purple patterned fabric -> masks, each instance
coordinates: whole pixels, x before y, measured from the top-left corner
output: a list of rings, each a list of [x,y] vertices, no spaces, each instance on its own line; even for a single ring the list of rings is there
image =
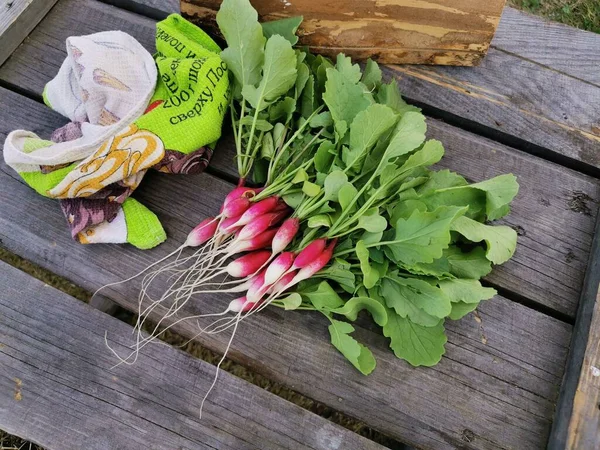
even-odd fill
[[[116,216],[122,204],[129,196],[133,190],[120,182],[112,184],[90,196],[70,199],[64,199],[60,200],[60,205],[69,225],[72,237],[76,238],[77,234],[90,227],[106,221],[111,222]]]
[[[121,181],[110,185],[88,197],[83,198],[64,199],[60,200],[60,205],[69,225],[72,237],[76,239],[78,234],[92,226],[105,222],[111,222],[116,216],[122,204],[131,194],[136,186],[129,186]],[[214,151],[209,147],[203,147],[187,155],[174,150],[166,150],[163,159],[157,164],[153,168],[161,172],[177,174],[196,174],[202,172],[207,166]],[[82,136],[81,129],[82,122],[71,122],[53,132],[51,140],[57,143],[74,140]],[[42,173],[48,173],[68,165],[68,164],[57,166],[41,166]]]
[[[210,147],[201,147],[201,148],[188,154],[183,154],[183,153],[171,150],[166,150],[163,159],[156,165],[153,168],[161,172],[177,174],[196,174],[201,172],[207,167],[213,152]]]
[[[122,204],[133,190],[120,182],[114,183],[91,196],[85,198],[65,199],[60,200],[60,205],[69,225],[72,237],[76,238],[77,234],[91,226],[97,225],[106,221],[110,222],[115,218]],[[54,131],[51,137],[52,141],[58,143],[74,140],[82,136],[81,128],[82,122],[71,122]],[[69,164],[58,166],[46,166],[42,167],[42,172],[47,173]]]
[[[59,143],[74,140],[82,136],[81,128],[82,122],[71,122],[56,130],[52,134],[50,139],[55,143]]]
[[[111,222],[116,216],[121,207],[121,203],[107,201],[104,199],[85,199],[79,198],[77,199],[65,199],[60,201],[60,205],[69,225],[72,237],[75,238],[82,231],[92,226],[106,221]]]

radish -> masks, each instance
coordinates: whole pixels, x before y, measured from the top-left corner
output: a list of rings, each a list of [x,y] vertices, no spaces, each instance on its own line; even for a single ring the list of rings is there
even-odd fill
[[[272,196],[265,199],[255,203],[251,206],[245,211],[240,219],[237,224],[239,226],[246,225],[261,216],[270,212],[276,208],[280,199],[276,196]]]
[[[293,217],[287,219],[279,228],[277,232],[273,238],[272,245],[272,250],[274,254],[280,253],[291,243],[293,239],[299,231],[300,223],[298,218]]]
[[[281,213],[270,213],[259,216],[247,224],[241,229],[237,239],[242,240],[246,240],[256,236],[266,230],[271,226],[277,223],[278,219],[282,219]]]
[[[274,226],[279,224],[284,220],[291,214],[288,210],[283,210],[279,211],[275,211],[269,214],[273,214],[273,217],[270,223],[270,226]]]
[[[196,247],[201,245],[206,242],[213,237],[217,228],[218,222],[217,218],[207,218],[198,224],[189,234],[184,245],[190,247]]]
[[[279,199],[279,200],[275,207],[271,212],[288,211],[289,211],[290,215],[293,210],[281,199]]]
[[[247,292],[247,297],[250,301],[255,302],[263,296],[259,294],[262,292],[265,285],[265,278],[266,270],[263,270],[250,281],[250,285]]]
[[[249,276],[255,273],[267,262],[271,255],[271,252],[262,250],[263,251],[255,251],[239,257],[227,266],[226,271],[230,276],[240,278]]]
[[[232,217],[221,220],[221,221],[218,228],[221,233],[226,234],[231,234],[241,229],[241,227],[237,226],[237,222],[241,216],[236,216],[238,217]]]
[[[238,199],[242,197],[251,198],[253,197],[261,191],[262,191],[262,188],[238,187],[232,190],[225,198],[223,203],[223,207],[227,206],[231,201]]]
[[[234,253],[256,250],[266,248],[270,246],[273,238],[277,232],[277,228],[272,228],[266,230],[254,237],[250,239],[246,240],[241,240],[234,244],[232,251]]]
[[[329,244],[315,259],[308,264],[301,268],[288,287],[289,287],[309,278],[325,267],[328,263],[333,255],[333,251],[337,241],[338,240],[334,239]]]
[[[272,261],[269,265],[260,275],[260,279],[249,288],[247,295],[248,300],[255,302],[259,301],[277,281],[281,279],[292,266],[295,256],[291,251],[282,253]]]
[[[267,293],[271,294],[272,292],[278,293],[284,290],[287,286],[294,278],[297,273],[297,270],[291,270],[282,276],[276,283],[272,285],[271,289]]]
[[[251,204],[250,200],[247,197],[243,196],[233,200],[223,206],[222,215],[225,218],[238,217],[242,215],[249,208]]]
[[[283,252],[270,263],[265,272],[264,284],[271,285],[277,282],[291,267],[294,261],[295,255],[291,252]]]
[[[235,313],[247,312],[251,310],[260,306],[260,302],[253,302],[249,301],[246,297],[241,297],[231,301],[228,307],[228,312],[237,312]]]
[[[294,261],[293,268],[297,269],[301,269],[305,267],[315,260],[324,250],[327,243],[326,239],[323,238],[315,240],[305,247],[298,255]]]

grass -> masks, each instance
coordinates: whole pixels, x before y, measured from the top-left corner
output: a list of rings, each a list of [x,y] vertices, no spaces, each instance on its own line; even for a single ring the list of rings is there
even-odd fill
[[[37,445],[23,440],[15,436],[10,435],[0,429],[0,450],[44,450]]]
[[[558,22],[589,31],[600,33],[600,0],[508,0],[508,4],[519,9],[538,15],[542,16],[550,20]]]

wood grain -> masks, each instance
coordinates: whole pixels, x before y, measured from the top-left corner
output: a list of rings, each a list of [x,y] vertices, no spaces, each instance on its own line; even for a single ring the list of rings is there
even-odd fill
[[[201,420],[199,416],[200,404],[214,377],[215,367],[166,345],[156,345],[143,351],[135,365],[114,367],[114,357],[103,341],[106,331],[109,344],[117,351],[125,351],[132,332],[131,327],[96,310],[0,261],[0,429],[38,443],[48,449],[72,450],[185,448],[202,449],[383,449],[383,447],[253,385],[225,372],[220,373],[220,381],[205,405]]]
[[[600,91],[600,73],[596,69],[600,56],[600,35],[553,23],[507,7],[504,11],[490,49],[483,63],[478,68],[430,67],[404,67],[386,71],[388,75],[398,77],[403,92],[407,97],[442,111],[462,126],[471,127],[546,157],[600,174]],[[155,0],[130,0],[137,4],[153,3]]]
[[[567,449],[580,450],[596,448],[600,445],[600,327],[600,290],[597,295],[586,349],[578,386],[573,402],[573,409],[568,434]]]
[[[412,369],[393,357],[380,333],[360,327],[359,337],[373,348],[380,364],[373,376],[367,379],[355,373],[328,344],[323,322],[313,315],[269,311],[244,325],[234,345],[233,358],[312,397],[364,420],[376,428],[405,441],[430,448],[467,448],[539,448],[546,441],[571,327],[531,310],[498,297],[482,306],[479,318],[471,316],[449,327],[450,345],[442,364],[432,369]],[[160,215],[172,239],[158,249],[144,253],[119,246],[83,247],[70,241],[60,212],[54,203],[39,197],[13,178],[11,171],[0,174],[4,191],[0,193],[0,237],[7,247],[91,289],[134,272],[175,247],[195,222],[216,210],[228,185],[207,175],[196,177],[172,177],[150,176],[138,197]],[[52,129],[61,119],[54,115],[45,122],[42,111],[28,113],[42,107],[29,100],[3,92],[2,102],[11,112],[0,119],[2,131],[21,126],[34,129]],[[131,308],[136,289],[130,284],[110,293],[121,304]],[[126,23],[137,32],[144,32],[146,22],[138,17],[127,21],[127,14],[121,11],[112,20]],[[192,308],[223,308],[228,299],[207,297]],[[201,342],[218,351],[223,349],[226,337],[203,338]],[[573,174],[556,167],[553,173],[532,164],[530,173]],[[522,165],[524,160],[509,148],[516,156],[510,164]],[[178,331],[191,335],[195,329],[183,325]],[[567,175],[577,185],[587,177]],[[480,165],[489,171],[489,164],[481,157]],[[498,147],[490,144],[487,150],[493,155]],[[99,18],[97,11],[87,18]],[[542,162],[541,167],[555,167]],[[40,114],[39,120],[30,120]]]
[[[383,63],[415,64],[476,65],[485,54],[496,29],[505,0],[495,0],[484,2],[469,0],[450,1],[446,0],[348,0],[333,2],[325,2],[317,0],[296,0],[283,2],[279,0],[256,0],[252,2],[262,21],[267,21],[302,15],[304,19],[299,30],[300,43],[309,47],[312,51],[332,56],[342,52],[356,59],[372,58]],[[181,0],[181,13],[192,22],[214,29],[215,17],[222,0]]]
[[[458,68],[402,66],[389,66],[383,69],[388,76],[396,78],[404,94],[411,99],[443,111],[443,115],[452,117],[453,122],[465,124],[461,119],[469,121],[474,128],[487,133],[500,133],[499,137],[536,153],[559,160],[573,161],[597,174],[600,167],[600,154],[597,150],[600,144],[600,88],[558,72],[543,69],[540,65],[491,48],[487,57],[479,67],[463,70]]]
[[[548,68],[600,86],[600,73],[596,69],[600,61],[600,53],[598,49],[600,42],[600,34],[588,32],[542,18],[507,6],[502,11],[501,18],[492,42],[491,47],[540,64],[542,70]],[[179,0],[104,0],[105,3],[110,3],[139,12],[150,9],[160,10],[164,16],[173,12],[179,12]],[[424,1],[419,4],[425,5]]]
[[[574,317],[593,232],[594,218],[600,198],[600,188],[597,180],[560,167],[434,120],[429,120],[429,137],[442,139],[447,149],[444,165],[477,181],[501,173],[514,172],[522,186],[508,223],[516,228],[522,236],[516,256],[511,262],[496,269],[489,281],[570,317]],[[154,21],[116,8],[89,0],[65,0],[58,4],[28,40],[0,70],[0,80],[6,77],[24,89],[33,88],[41,92],[44,86],[56,73],[65,55],[64,41],[69,34],[87,34],[116,27],[125,29],[150,50],[154,51]],[[49,115],[51,121],[44,120],[43,107],[29,103],[27,108],[19,107],[20,99],[13,95],[7,100],[11,106],[11,113],[5,116],[6,130],[21,127],[35,131],[37,126],[47,137],[55,124],[56,114]],[[230,136],[226,135],[220,144],[211,164],[214,173],[236,176]]]
[[[588,32],[507,7],[504,9],[500,23],[492,43],[493,48],[520,56],[546,67],[599,86],[600,82],[600,72],[596,69],[600,63],[600,34]]]
[[[600,217],[596,225],[596,231],[585,279],[568,356],[565,375],[561,387],[548,447],[549,450],[579,449],[598,448],[600,444],[600,370],[600,298]]]
[[[478,68],[425,67],[399,66],[386,70],[387,75],[397,77],[404,94],[408,97],[443,111],[454,121],[487,133],[496,134],[507,142],[548,157],[600,173],[600,154],[597,150],[600,143],[600,89],[587,79],[594,80],[594,59],[589,56],[600,54],[600,36],[562,26],[549,26],[552,33],[548,46],[536,45],[540,40],[538,34],[532,34],[531,29],[542,29],[542,24],[528,15],[507,8],[495,39],[500,42],[497,48],[491,48],[483,63]],[[31,35],[29,45],[20,47],[0,70],[0,79],[21,87],[32,93],[41,93],[49,73],[56,74],[64,51],[64,39],[71,34],[81,34],[78,30],[90,32],[116,28],[125,29],[149,46],[153,47],[153,24],[147,19],[124,13],[110,14],[112,22],[102,22],[102,16],[109,11],[106,6],[95,2],[63,1],[55,9],[60,9],[61,14],[51,14],[44,22],[49,26]],[[142,8],[151,4],[160,8],[160,4],[150,0],[131,0],[132,8]],[[581,43],[582,58],[568,43],[574,40]],[[166,3],[162,10],[165,15],[173,10]],[[521,44],[509,46],[513,39]]]
[[[498,296],[482,306],[478,316],[471,315],[459,322],[448,324],[449,345],[443,362],[434,368],[413,368],[394,357],[379,330],[357,326],[357,337],[372,349],[378,361],[378,368],[367,378],[355,371],[330,344],[325,319],[315,314],[292,313],[269,309],[247,321],[239,328],[228,356],[253,370],[362,421],[384,433],[409,444],[436,449],[467,448],[471,449],[538,448],[546,441],[564,364],[571,326]],[[183,240],[192,226],[207,215],[214,214],[230,185],[209,175],[178,177],[150,174],[135,196],[159,215],[171,239],[152,251],[141,252],[126,246],[109,245],[83,246],[72,241],[64,225],[64,219],[56,203],[35,194],[4,167],[0,174],[0,209],[0,239],[9,250],[37,263],[92,291],[105,284],[131,275],[172,250]],[[182,311],[183,315],[224,309],[230,299],[226,296],[215,295],[199,298]],[[138,284],[134,281],[103,292],[127,309],[134,309]],[[199,336],[197,341],[218,352],[223,352],[229,336]],[[190,337],[197,334],[195,324],[183,323],[175,331]]]
[[[437,109],[455,122],[471,127],[542,155],[599,173],[600,163],[600,76],[596,69],[600,51],[600,35],[549,22],[506,7],[487,56],[479,67],[470,69],[435,67],[392,67],[386,70],[387,74],[397,78],[403,93],[410,98]]]
[[[12,0],[4,2],[0,5],[0,39],[2,43],[0,46],[0,66],[5,61],[35,27],[39,22],[54,5],[57,0]]]

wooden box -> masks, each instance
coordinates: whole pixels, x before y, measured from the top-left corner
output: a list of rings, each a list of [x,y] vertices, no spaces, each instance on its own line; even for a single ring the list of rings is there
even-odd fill
[[[305,19],[299,31],[301,44],[309,46],[312,51],[330,56],[343,52],[357,59],[372,58],[379,62],[392,63],[458,65],[476,65],[486,53],[498,24],[505,0],[250,0],[264,22],[286,17],[302,15]],[[216,31],[215,15],[222,0],[181,0],[181,13],[193,22],[210,31]]]

